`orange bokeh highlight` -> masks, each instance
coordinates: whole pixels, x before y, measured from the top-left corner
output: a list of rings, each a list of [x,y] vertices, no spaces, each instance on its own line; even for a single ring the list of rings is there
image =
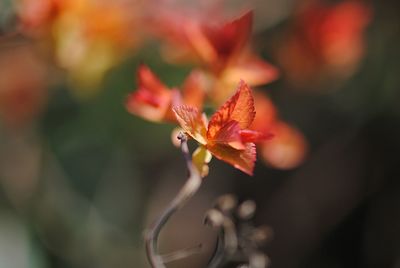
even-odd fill
[[[140,18],[141,1],[128,2],[123,0],[108,1],[100,0],[18,0],[17,7],[21,29],[23,33],[32,37],[44,45],[46,52],[50,48],[57,64],[68,71],[70,80],[80,87],[74,92],[81,97],[89,96],[95,92],[107,71],[121,61],[123,57],[134,51],[141,41],[142,37]]]
[[[0,117],[2,122],[8,127],[19,127],[29,123],[37,117],[43,109],[47,99],[47,67],[29,45],[20,45],[0,51]]]
[[[265,95],[258,92],[254,92],[255,100],[256,115],[253,123],[250,128],[256,130],[266,135],[270,135],[272,138],[261,142],[257,144],[261,158],[267,165],[279,169],[291,169],[300,165],[304,160],[308,150],[308,146],[305,138],[299,130],[281,120],[278,115],[275,107],[271,100]]]
[[[366,4],[361,1],[354,1],[350,0],[341,2],[336,4],[325,4],[319,1],[306,6],[296,14],[291,28],[280,44],[277,50],[278,60],[281,65],[286,76],[292,84],[301,87],[308,84],[333,79],[344,79],[352,75],[356,70],[361,60],[365,53],[365,44],[364,37],[365,31],[371,20],[372,14],[371,8]]]

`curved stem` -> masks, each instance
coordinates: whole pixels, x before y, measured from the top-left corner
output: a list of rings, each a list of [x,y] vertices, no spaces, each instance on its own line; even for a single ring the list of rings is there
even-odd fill
[[[219,234],[217,238],[217,245],[216,250],[208,264],[207,268],[215,268],[219,267],[224,262],[226,258],[232,256],[236,252],[238,245],[238,239],[235,226],[233,221],[228,217],[224,215],[224,220]]]
[[[217,268],[223,262],[225,257],[224,254],[225,245],[224,242],[224,236],[223,231],[220,231],[217,237],[216,249],[208,263],[207,268]]]
[[[166,263],[178,260],[189,257],[190,256],[195,254],[200,253],[202,246],[203,245],[199,244],[198,245],[194,247],[186,248],[170,253],[162,255],[162,260],[165,264]]]
[[[146,251],[148,259],[150,263],[153,268],[161,268],[165,267],[162,256],[158,255],[158,237],[161,230],[165,224],[174,213],[178,210],[196,193],[200,186],[202,181],[200,174],[193,164],[187,143],[187,139],[186,134],[180,133],[178,137],[181,142],[181,149],[185,159],[188,171],[188,179],[179,192],[166,208],[160,216],[150,227],[145,233],[145,237]]]

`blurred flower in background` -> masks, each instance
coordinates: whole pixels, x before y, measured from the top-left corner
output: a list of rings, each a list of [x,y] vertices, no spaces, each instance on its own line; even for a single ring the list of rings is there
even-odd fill
[[[122,60],[126,56],[133,52],[142,38],[142,29],[144,24],[139,22],[142,13],[140,0],[136,1],[120,0],[116,1],[90,0],[41,0],[37,1],[27,0],[17,1],[17,9],[21,22],[22,31],[41,42],[47,39],[50,43],[46,44],[46,48],[54,49],[54,56],[57,64],[68,71],[70,78],[80,87],[75,93],[80,96],[91,95],[99,86],[105,73]]]
[[[183,104],[190,105],[202,110],[205,94],[205,84],[206,82],[203,73],[196,70],[191,72],[183,83],[181,92],[176,88],[171,89],[164,85],[148,67],[142,64],[138,68],[137,73],[138,89],[128,96],[126,107],[129,112],[144,118],[150,121],[159,122],[165,121],[168,122],[176,122],[176,118],[173,114],[172,110],[173,105]]]
[[[294,127],[285,122],[279,118],[276,107],[268,97],[260,92],[255,92],[254,96],[255,100],[255,104],[256,116],[251,128],[265,134],[269,134],[273,137],[259,144],[258,143],[259,154],[264,162],[270,166],[279,169],[290,169],[298,167],[305,159],[308,148],[307,141],[301,132]]]
[[[371,8],[365,1],[354,1],[350,0],[336,3],[330,3],[327,1],[310,1],[300,4],[296,13],[291,21],[291,25],[280,42],[277,49],[277,58],[289,82],[296,87],[308,88],[322,84],[327,81],[343,80],[351,76],[357,69],[365,53],[366,48],[365,39],[365,31],[371,20],[372,14]]]
[[[7,127],[16,128],[32,122],[43,110],[47,101],[49,79],[48,74],[49,68],[45,62],[29,43],[25,44],[17,41],[15,45],[13,40],[1,43],[0,56],[0,116],[3,125]]]
[[[212,13],[205,12],[201,13],[192,11],[166,11],[154,20],[154,24],[155,32],[166,42],[162,49],[162,52],[167,61],[178,63],[190,62],[202,68],[206,75],[210,80],[209,84],[208,95],[213,102],[218,105],[222,104],[227,98],[233,94],[232,87],[233,89],[241,78],[251,86],[256,86],[266,84],[278,78],[278,71],[271,65],[259,57],[251,50],[250,43],[250,38],[252,33],[253,17],[253,12],[248,11],[235,18],[227,18],[222,12]],[[191,17],[184,15],[186,12],[194,13]]]

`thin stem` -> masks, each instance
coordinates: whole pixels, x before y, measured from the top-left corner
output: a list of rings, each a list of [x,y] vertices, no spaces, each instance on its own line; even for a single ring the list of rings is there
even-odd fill
[[[163,227],[172,215],[184,205],[197,191],[201,185],[202,179],[198,171],[193,164],[187,143],[187,136],[181,132],[178,137],[181,142],[181,150],[185,159],[188,171],[188,178],[186,182],[178,193],[175,197],[166,208],[160,216],[150,227],[145,234],[145,240],[147,256],[150,263],[153,268],[163,268],[165,267],[162,256],[158,255],[158,240],[159,234]]]
[[[201,252],[202,245],[201,244],[197,245],[197,246],[189,248],[185,248],[171,253],[165,254],[161,256],[164,263],[168,263],[174,261],[186,258],[192,255],[197,254]]]

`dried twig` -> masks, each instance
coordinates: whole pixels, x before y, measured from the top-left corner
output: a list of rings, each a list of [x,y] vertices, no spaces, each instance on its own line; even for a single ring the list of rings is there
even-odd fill
[[[239,204],[233,195],[222,195],[217,201],[214,207],[206,213],[205,223],[215,228],[219,228],[219,233],[217,241],[216,249],[209,262],[206,268],[216,268],[221,267],[228,263],[233,264],[239,264],[238,268],[266,268],[269,264],[269,260],[268,256],[261,252],[259,248],[272,237],[272,229],[266,226],[255,227],[251,222],[256,210],[256,206],[255,202],[251,200],[247,200]]]

